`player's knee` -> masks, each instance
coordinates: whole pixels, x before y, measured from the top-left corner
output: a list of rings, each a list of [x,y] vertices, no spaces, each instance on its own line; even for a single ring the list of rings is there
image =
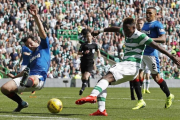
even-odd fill
[[[33,77],[29,77],[25,86],[28,87],[33,87],[34,85],[34,78]]]
[[[109,72],[104,76],[103,75],[102,79],[106,79],[110,84],[110,82],[114,82],[115,80],[115,79],[112,73],[110,72]]]
[[[10,90],[6,84],[1,87],[1,91],[3,94],[7,94],[10,93]]]
[[[32,87],[36,86],[39,82],[39,79],[35,76],[30,76],[28,79],[29,82],[34,84],[33,85]]]
[[[154,79],[154,81],[158,82],[161,78],[161,76],[157,74],[151,74],[153,79]]]
[[[1,92],[4,94],[5,89],[4,86],[4,84],[1,88]]]

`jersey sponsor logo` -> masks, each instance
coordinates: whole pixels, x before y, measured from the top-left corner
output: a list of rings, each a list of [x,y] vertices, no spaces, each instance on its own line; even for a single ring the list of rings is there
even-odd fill
[[[160,32],[165,32],[165,30],[163,29],[159,29]]]
[[[92,49],[92,53],[95,53],[95,49]]]
[[[40,53],[38,53],[38,54],[30,59],[30,63],[34,60],[40,57]]]
[[[141,32],[146,34],[150,34],[150,30],[148,31],[142,30]]]

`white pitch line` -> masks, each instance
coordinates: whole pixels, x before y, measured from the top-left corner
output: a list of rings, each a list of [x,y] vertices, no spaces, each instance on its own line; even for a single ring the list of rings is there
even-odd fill
[[[76,118],[70,118],[56,117],[48,117],[34,116],[25,116],[11,115],[0,115],[0,117],[6,117],[19,118],[28,118],[35,119],[33,118],[40,119],[46,119],[51,120],[49,119],[55,120],[59,120],[57,119],[64,120],[80,120]]]
[[[144,99],[145,101],[150,100],[150,101],[165,101],[166,100],[166,98],[162,98],[162,99]],[[129,98],[107,98],[107,99],[113,99],[113,100],[116,100],[116,99],[119,100],[122,99],[122,100],[131,100],[130,96]],[[76,97],[61,97],[61,98],[68,99],[68,98],[71,99],[74,98],[74,99],[81,99]],[[47,98],[47,97],[45,97],[44,96],[42,97],[42,96],[39,96],[39,98]],[[174,101],[177,101],[180,102],[180,100],[175,98],[175,100]],[[38,97],[38,96],[37,96]]]
[[[162,99],[164,98],[160,99],[143,99],[146,100],[150,100],[153,101],[151,100],[158,101],[165,101],[166,99],[167,98]],[[131,100],[131,98],[106,98],[109,99],[118,99],[119,100],[120,99]],[[60,97],[63,98],[78,98],[76,97]],[[180,100],[176,100],[175,98],[175,101],[180,101]]]

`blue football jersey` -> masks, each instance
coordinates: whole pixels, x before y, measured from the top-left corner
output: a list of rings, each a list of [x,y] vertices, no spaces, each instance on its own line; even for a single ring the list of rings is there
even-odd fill
[[[32,53],[30,56],[30,60],[28,66],[30,69],[30,75],[40,75],[44,77],[42,78],[38,78],[43,81],[47,80],[46,79],[48,70],[49,70],[50,62],[51,58],[50,60],[50,51],[49,40],[47,36],[46,39],[42,39],[41,37],[41,41],[39,47],[36,47],[38,48],[34,51]]]
[[[163,34],[165,34],[165,31],[163,26],[161,22],[157,21],[151,21],[153,22],[148,22],[144,23],[144,25],[141,32],[145,33],[145,35],[146,33],[148,37],[153,38],[157,38]],[[146,46],[144,53],[144,55],[157,56],[158,56],[158,51],[155,49],[149,46]]]
[[[33,52],[29,49],[29,48],[24,45],[22,48],[22,58],[23,58],[22,65],[28,65],[30,57],[31,56],[25,55],[23,54],[24,52],[31,53]]]

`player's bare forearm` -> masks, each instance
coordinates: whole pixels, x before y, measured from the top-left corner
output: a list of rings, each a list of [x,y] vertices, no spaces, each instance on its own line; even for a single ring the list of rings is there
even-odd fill
[[[14,79],[15,78],[22,77],[24,73],[24,71],[21,72],[12,78]]]
[[[7,76],[13,79],[14,79],[14,75],[10,73],[8,73]]]
[[[107,27],[109,28],[104,28],[104,30],[103,31],[101,30],[97,30],[92,32],[91,34],[94,36],[96,36],[100,34],[101,32],[119,32],[120,28],[121,27]]]
[[[174,56],[163,48],[163,47],[160,46],[155,42],[154,41],[150,43],[149,46],[155,49],[156,49],[162,53],[166,55],[170,58],[172,59]]]
[[[46,37],[46,35],[42,22],[40,20],[39,15],[34,15],[33,17],[37,26],[38,26],[39,32],[40,37],[43,39],[47,38]]]
[[[112,27],[104,28],[104,32],[119,32],[120,28],[121,27],[114,27],[116,26]]]
[[[99,57],[101,57],[100,50],[98,48],[97,55]]]
[[[161,35],[160,37],[156,38],[152,38],[155,42],[160,43],[165,43],[166,41],[166,39],[165,34]]]

